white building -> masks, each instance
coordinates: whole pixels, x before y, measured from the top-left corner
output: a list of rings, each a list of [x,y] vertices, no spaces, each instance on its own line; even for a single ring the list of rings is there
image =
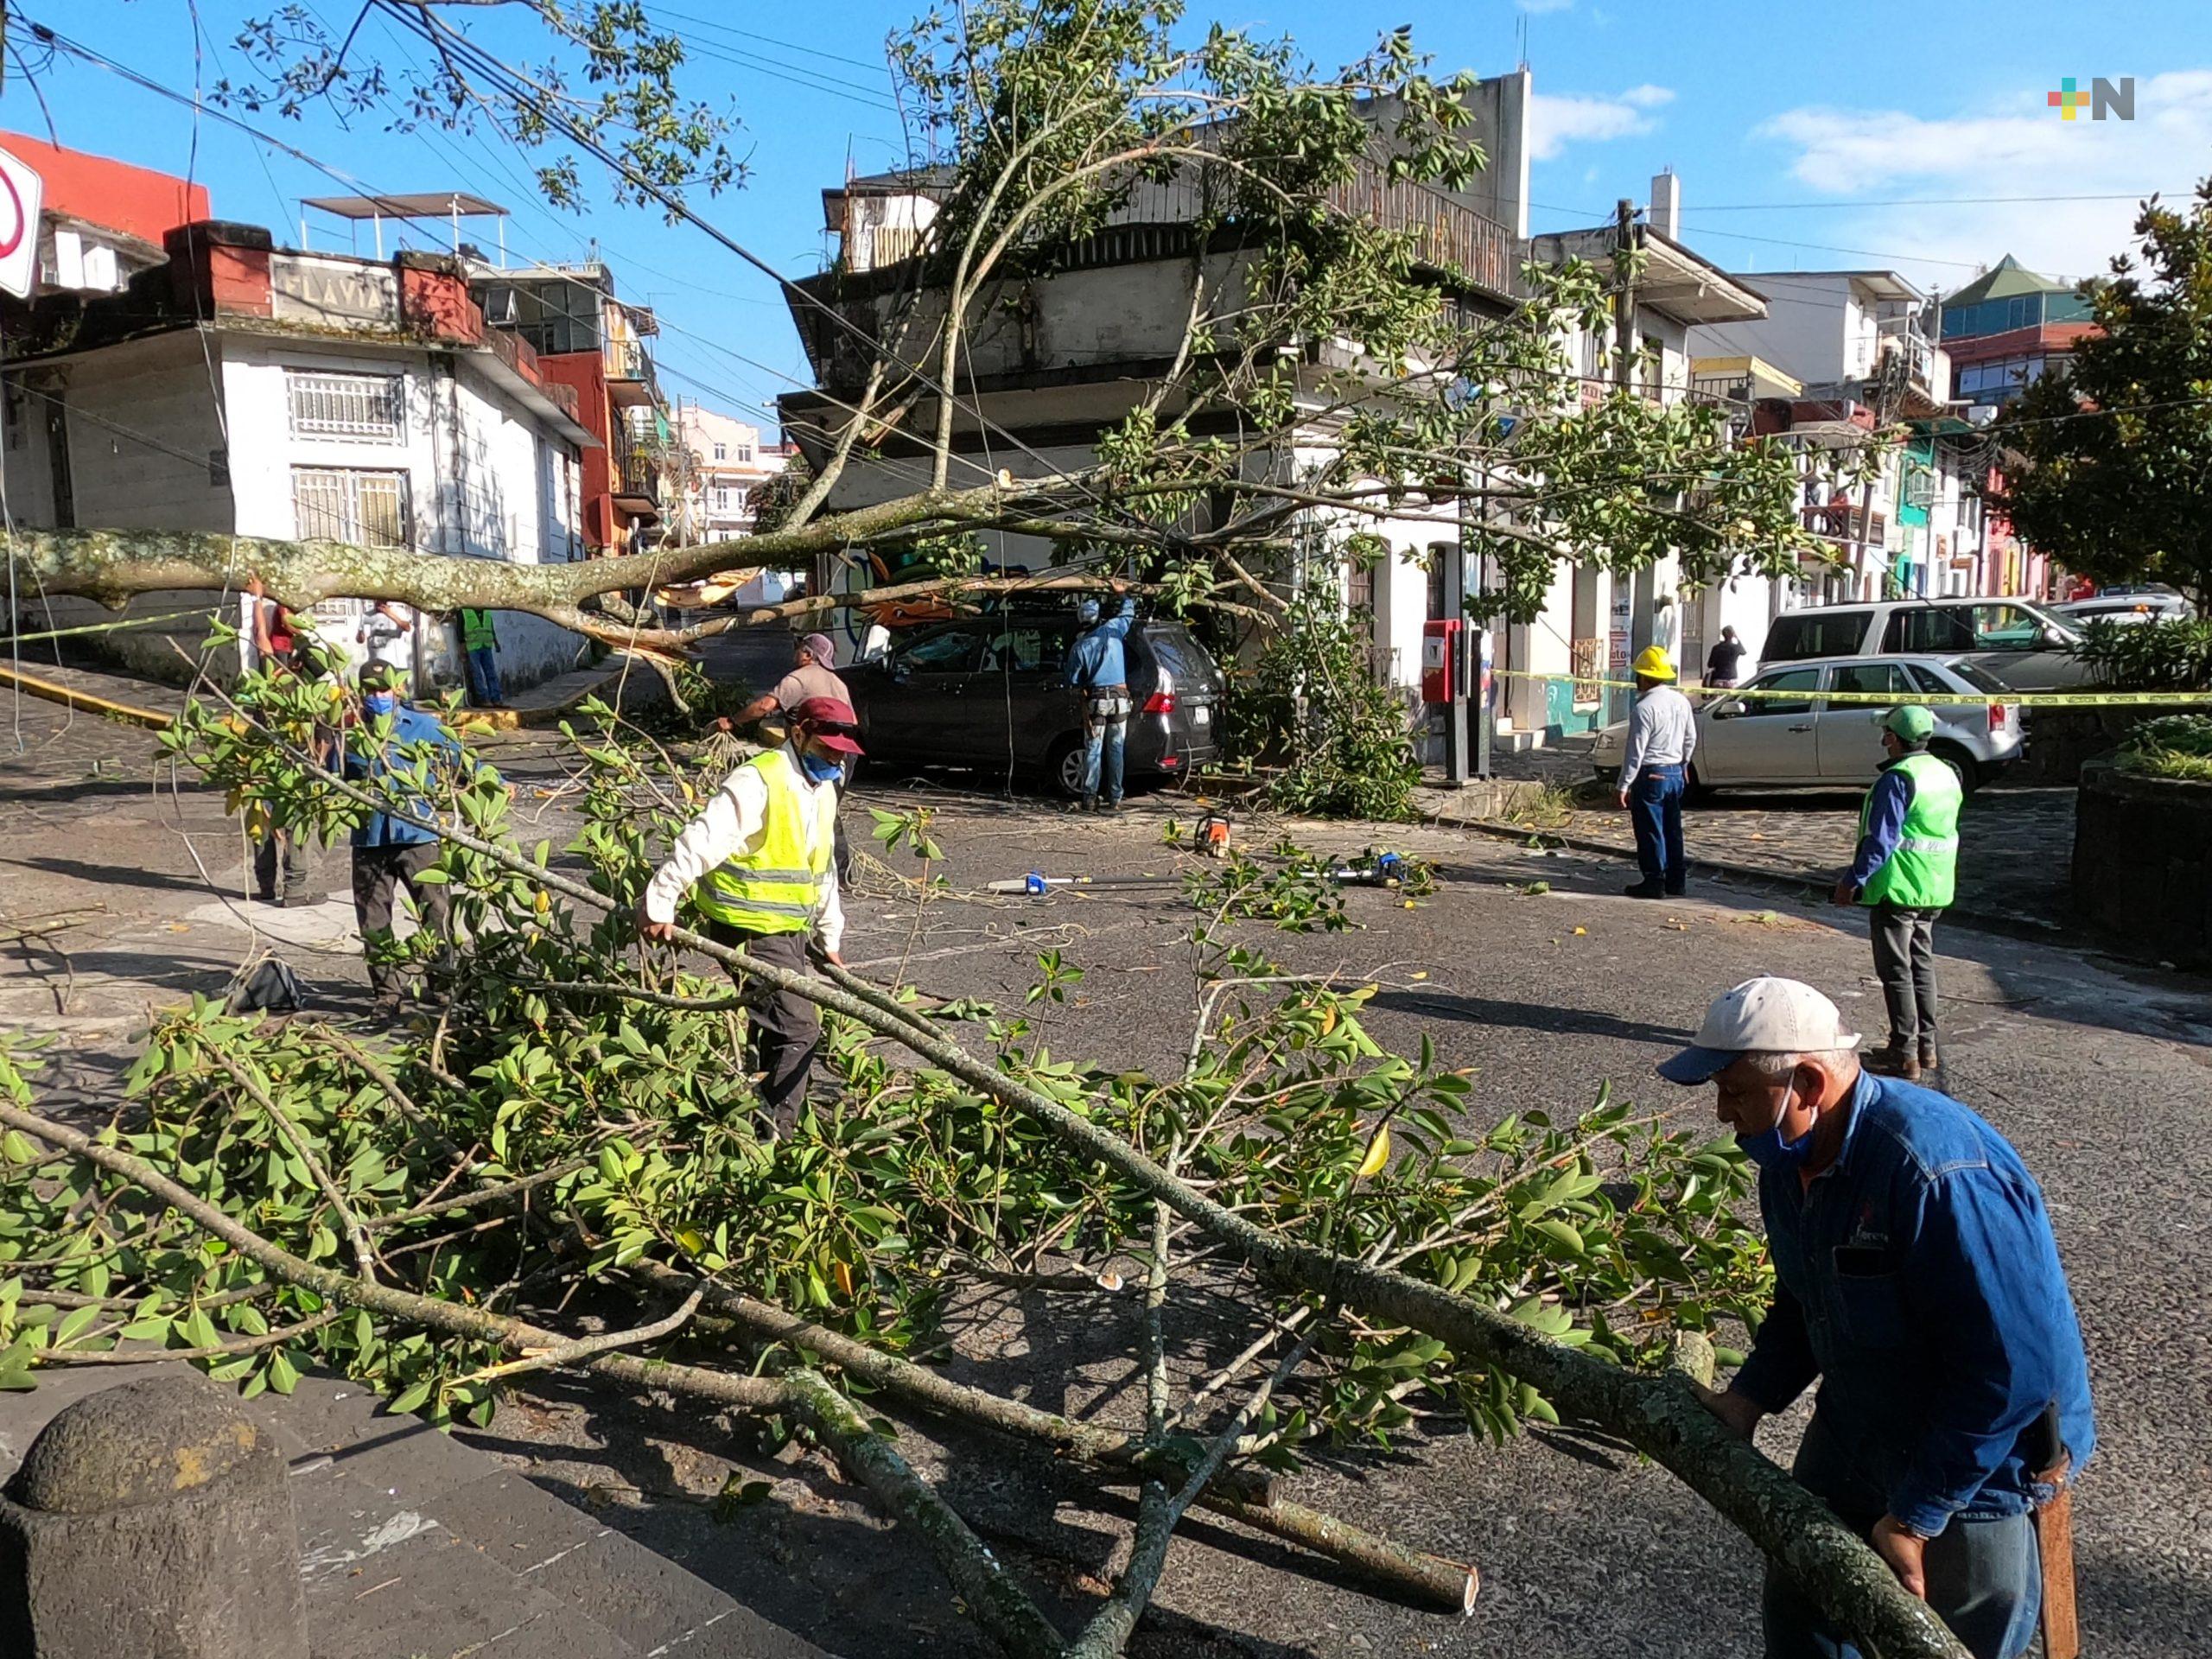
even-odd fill
[[[684,496],[673,538],[684,546],[751,535],[755,521],[757,492],[782,471],[791,452],[779,444],[764,442],[760,427],[691,403],[679,403],[673,423],[678,444],[688,453]]]
[[[276,250],[258,227],[201,223],[169,233],[167,291],[156,274],[117,300],[37,308],[7,330],[4,454],[8,497],[16,523],[39,526],[204,531],[280,539],[319,538],[528,564],[582,558],[580,457],[594,439],[575,419],[571,392],[544,382],[527,345],[485,327],[460,267],[443,257],[404,253],[388,262]],[[179,676],[205,639],[206,594],[141,595],[125,613],[184,613],[173,623],[105,635],[113,651],[143,672]],[[525,613],[499,614],[500,668],[509,687],[524,687],[576,665],[582,638]],[[406,649],[420,690],[459,680],[456,633],[448,621],[416,628]],[[340,600],[317,607],[318,631],[355,661],[365,604]],[[54,601],[56,626],[113,616],[87,601]]]

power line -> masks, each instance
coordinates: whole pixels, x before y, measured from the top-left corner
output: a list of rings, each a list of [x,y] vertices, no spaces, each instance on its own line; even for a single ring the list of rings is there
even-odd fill
[[[741,37],[808,55],[866,69],[877,70],[885,67],[881,62],[855,59],[795,42],[740,29],[710,19],[656,5],[651,8],[663,16],[722,34]]]
[[[1961,196],[1940,198],[1838,199],[1826,201],[1703,204],[1685,210],[1685,217],[1706,213],[1847,209],[1900,207],[2015,204],[2064,201],[2140,200],[2152,194],[2189,194],[2190,190],[2177,191],[2138,191],[2063,194]]]

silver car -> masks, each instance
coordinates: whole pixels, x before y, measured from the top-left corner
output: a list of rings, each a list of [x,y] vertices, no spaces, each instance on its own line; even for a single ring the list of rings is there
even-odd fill
[[[1693,791],[1746,787],[1866,786],[1872,784],[1885,759],[1880,723],[1891,707],[1933,696],[1971,696],[1974,703],[1930,703],[1938,723],[1929,751],[1952,766],[1969,792],[1998,774],[2024,751],[2023,713],[2012,691],[1972,660],[1955,657],[1884,655],[1834,658],[1766,667],[1739,687],[1698,695],[1697,742],[1688,779]],[[1600,732],[1591,757],[1601,778],[1617,779],[1628,732],[1624,721]],[[1882,702],[1830,702],[1830,692],[1878,696]]]

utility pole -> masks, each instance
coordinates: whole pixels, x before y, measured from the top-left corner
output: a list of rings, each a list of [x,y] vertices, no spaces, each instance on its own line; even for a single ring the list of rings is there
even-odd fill
[[[1633,395],[1637,354],[1637,310],[1634,256],[1637,246],[1634,202],[1620,198],[1616,207],[1614,271],[1615,283],[1614,378],[1618,390]],[[1649,568],[1630,577],[1629,653],[1631,657],[1650,641],[1650,620],[1655,595],[1655,576]],[[1618,687],[1609,688],[1605,701],[1609,718],[1620,715]],[[1612,578],[1615,584],[1624,579],[1618,575]],[[1611,626],[1608,620],[1609,658]]]

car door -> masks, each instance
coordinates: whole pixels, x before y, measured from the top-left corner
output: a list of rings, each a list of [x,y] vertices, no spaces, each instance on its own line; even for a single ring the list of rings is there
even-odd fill
[[[967,760],[979,747],[965,732],[966,698],[982,640],[982,628],[973,622],[963,622],[896,635],[886,658],[880,694],[869,698],[865,741],[871,755],[888,763],[956,763]]]
[[[1844,663],[1831,664],[1827,691],[1884,698],[1880,702],[1827,701],[1815,717],[1819,775],[1823,782],[1858,785],[1872,784],[1886,756],[1882,741],[1882,723],[1892,707],[1913,700],[1916,694],[1902,665],[1891,663]]]
[[[1818,664],[1764,671],[1736,693],[1713,702],[1701,721],[1700,747],[1692,760],[1701,783],[1798,785],[1818,781],[1815,713],[1826,670]]]
[[[968,695],[967,728],[975,745],[976,764],[1029,770],[1042,765],[1054,740],[1081,723],[1077,703],[1065,683],[1065,662],[1076,631],[1072,616],[1047,614],[995,619],[986,630],[982,653]]]

